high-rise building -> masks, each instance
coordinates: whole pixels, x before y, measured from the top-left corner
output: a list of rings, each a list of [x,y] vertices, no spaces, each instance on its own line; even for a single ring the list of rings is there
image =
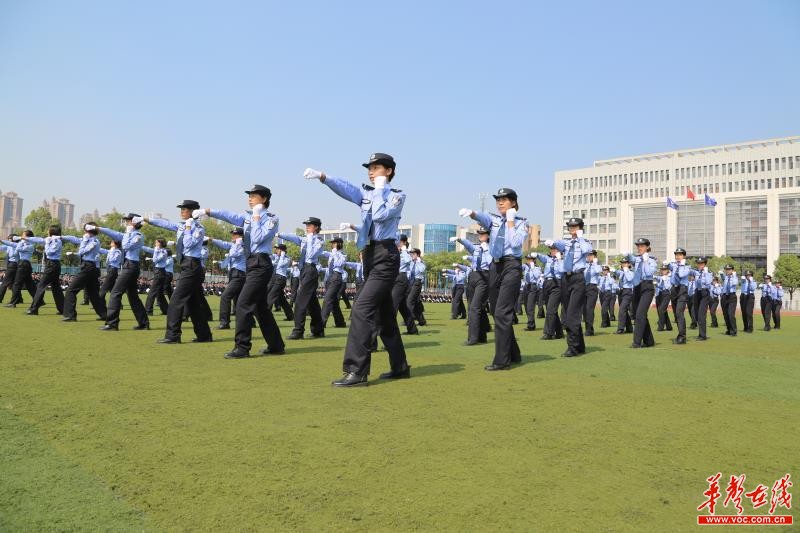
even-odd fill
[[[18,196],[15,192],[8,191],[0,196],[0,235],[5,238],[16,229],[22,228],[22,219],[23,199]]]
[[[85,213],[80,217],[79,221],[79,225],[81,228],[87,223],[91,221],[98,222],[100,219],[100,212],[96,209],[91,213]],[[156,217],[151,217],[154,218]]]
[[[773,263],[780,254],[800,254],[800,136],[796,136],[633,156],[597,161],[589,168],[555,172],[553,229],[557,235],[566,230],[564,221],[573,216],[581,216],[586,223],[585,234],[600,249],[611,255],[632,250],[634,238],[647,237],[652,242],[653,255],[661,259],[671,259],[677,246],[685,248],[690,256],[709,255],[727,255],[773,271]],[[667,207],[667,197],[674,201],[678,209]]]
[[[71,228],[75,227],[74,218],[74,204],[70,203],[68,199],[64,198],[57,199],[52,197],[51,201],[43,200],[43,206],[48,209],[52,217],[58,220],[63,228]]]

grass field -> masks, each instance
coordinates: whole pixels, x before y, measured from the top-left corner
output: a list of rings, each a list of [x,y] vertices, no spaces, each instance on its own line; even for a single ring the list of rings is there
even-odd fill
[[[674,348],[667,333],[657,333],[655,349],[630,350],[630,337],[603,333],[587,340],[588,355],[571,359],[560,358],[564,341],[539,341],[540,332],[517,331],[525,362],[511,371],[488,373],[482,367],[491,360],[492,346],[463,347],[465,322],[449,320],[449,305],[427,305],[429,322],[422,335],[405,338],[413,379],[388,383],[376,379],[388,366],[385,352],[376,353],[370,387],[346,390],[331,388],[330,381],[340,375],[345,330],[329,329],[324,340],[287,341],[288,355],[233,361],[221,358],[232,345],[233,331],[217,332],[214,344],[155,345],[163,333],[164,317],[153,317],[153,331],[132,331],[132,315],[124,310],[120,333],[100,332],[84,306],[78,323],[62,324],[51,302],[37,317],[24,316],[22,309],[0,309],[0,531],[81,530],[582,530],[691,530],[695,525],[708,475],[723,473],[717,514],[733,514],[722,506],[727,477],[745,473],[747,491],[791,473],[797,490],[800,473],[800,317],[785,317],[782,330],[728,338],[710,328],[711,341]],[[777,511],[800,519],[796,498],[790,512]],[[745,514],[766,514],[763,508],[754,512],[745,500]],[[290,322],[279,322],[286,337]]]

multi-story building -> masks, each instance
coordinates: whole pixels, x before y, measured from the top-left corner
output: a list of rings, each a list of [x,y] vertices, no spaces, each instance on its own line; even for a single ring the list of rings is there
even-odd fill
[[[70,203],[68,199],[64,198],[57,199],[52,196],[50,203],[46,200],[43,201],[43,206],[49,210],[50,214],[53,218],[57,219],[63,228],[71,228],[75,227],[74,218],[74,204]]]
[[[800,137],[796,136],[595,161],[591,168],[555,172],[554,209],[554,226],[556,233],[565,230],[564,221],[572,216],[581,216],[586,222],[585,232],[598,248],[612,255],[632,250],[634,238],[644,236],[651,240],[654,256],[668,260],[676,246],[686,248],[690,256],[707,255],[727,255],[752,262],[772,272],[774,260],[781,254],[800,254]],[[678,205],[677,210],[666,206],[668,196]],[[706,205],[706,194],[716,206]]]
[[[79,227],[83,227],[87,223],[91,221],[97,222],[100,221],[100,212],[96,209],[91,213],[85,213],[80,217],[79,222]],[[161,218],[153,216],[147,218]]]
[[[0,196],[0,235],[5,238],[16,229],[22,228],[22,219],[23,199],[18,196],[15,192],[8,191]]]

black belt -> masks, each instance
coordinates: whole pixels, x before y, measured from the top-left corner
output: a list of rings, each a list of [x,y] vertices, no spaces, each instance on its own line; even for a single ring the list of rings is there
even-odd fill
[[[493,259],[493,263],[497,264],[503,262],[511,260],[516,260],[521,261],[521,258],[516,256],[511,255],[507,255],[497,259]]]
[[[396,244],[397,241],[394,239],[384,239],[382,240],[370,240],[368,244],[366,245],[369,246],[379,244]]]
[[[574,275],[579,274],[583,274],[585,270],[585,267],[584,269],[580,269],[576,271],[572,272],[569,272],[565,273],[565,275],[568,279],[569,278]]]
[[[93,266],[97,266],[95,262],[93,261],[84,260],[80,262],[83,264],[85,264]]]

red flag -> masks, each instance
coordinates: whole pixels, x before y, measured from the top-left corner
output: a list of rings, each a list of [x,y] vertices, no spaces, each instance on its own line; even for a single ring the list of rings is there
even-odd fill
[[[693,191],[689,188],[687,188],[687,198],[691,200],[695,200],[695,195]]]

